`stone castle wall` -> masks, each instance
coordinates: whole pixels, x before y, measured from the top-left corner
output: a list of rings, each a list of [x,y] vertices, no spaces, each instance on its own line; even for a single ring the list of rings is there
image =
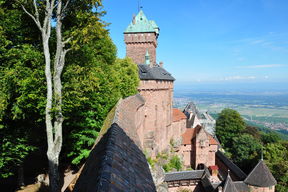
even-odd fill
[[[157,42],[157,38],[155,33],[133,33],[131,34],[125,34],[124,36],[124,40],[126,44],[126,56],[132,58],[135,63],[138,64],[144,64],[145,62],[145,57],[146,51],[148,48],[148,52],[150,57],[150,63],[155,64],[156,64],[156,54]]]
[[[173,81],[149,80],[141,80],[140,84],[138,88],[140,95],[144,97],[146,101],[144,107],[144,121],[143,130],[138,132],[143,133],[144,139],[144,143],[143,147],[148,150],[146,151],[153,156],[157,155],[157,153],[162,151],[168,147],[170,139],[172,139],[168,137],[173,134],[172,119],[172,109],[173,87]]]
[[[179,154],[182,155],[183,159],[183,163],[185,167],[191,167],[191,152],[192,146],[189,144],[185,144],[187,145],[182,145],[180,148]]]
[[[194,168],[196,169],[200,163],[201,164],[206,165],[207,167],[215,165],[215,153],[217,150],[217,145],[210,145],[209,143],[209,139],[208,134],[203,130],[205,129],[201,129],[197,135],[195,141],[195,146],[194,144],[193,150],[195,150],[194,155],[195,153],[195,161]]]

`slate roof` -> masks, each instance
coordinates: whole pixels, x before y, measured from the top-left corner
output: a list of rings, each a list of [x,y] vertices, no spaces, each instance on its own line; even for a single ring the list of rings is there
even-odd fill
[[[188,112],[192,112],[198,119],[201,119],[201,114],[196,105],[194,104],[196,103],[191,102],[187,104],[184,110],[185,115],[186,113],[187,118],[189,118],[189,114],[191,114]]]
[[[158,65],[151,67],[149,65],[145,64],[140,64],[138,65],[139,71],[139,78],[142,80],[162,80],[173,81],[175,80],[172,75],[163,68]]]
[[[170,181],[187,180],[192,179],[190,180],[194,179],[196,180],[197,179],[201,179],[202,175],[203,177],[204,171],[205,170],[194,170],[192,171],[187,171],[175,172],[165,173],[165,177],[164,181],[166,182]]]
[[[223,153],[218,150],[216,153],[216,158],[217,158],[223,162],[233,174],[239,178],[239,180],[244,180],[247,176],[239,167],[226,157]]]
[[[201,180],[201,184],[205,192],[212,192],[216,191],[216,190],[218,186],[219,185],[215,184],[213,185],[208,177],[209,176],[204,176]]]
[[[150,20],[149,21],[142,10],[140,10],[138,14],[134,17],[132,21],[124,32],[125,33],[137,33],[150,32],[154,32],[157,34],[159,34],[159,28],[155,22],[156,21]]]
[[[183,119],[187,119],[187,118],[183,112],[176,108],[173,108],[173,122],[179,121]]]
[[[242,181],[236,181],[234,182],[233,182],[236,188],[239,192],[249,192],[249,188],[247,184],[246,184]]]
[[[225,182],[223,189],[223,192],[238,192],[238,191],[229,174],[228,175],[226,179]]]
[[[156,191],[146,158],[140,149],[136,145],[115,122],[109,129],[105,135],[104,135],[91,152],[85,165],[77,181],[73,191],[78,192],[99,191],[97,192],[135,191]]]
[[[264,187],[268,187],[276,185],[277,183],[275,179],[271,173],[269,169],[265,164],[263,160],[260,160],[258,164],[255,167],[250,173],[244,181],[245,183],[253,186]]]

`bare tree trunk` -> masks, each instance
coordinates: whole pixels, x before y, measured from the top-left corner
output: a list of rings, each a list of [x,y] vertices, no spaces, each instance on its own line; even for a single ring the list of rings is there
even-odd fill
[[[61,27],[62,29],[62,22],[63,12],[67,6],[70,1],[68,0],[62,9],[62,0],[58,0],[56,6],[54,6],[56,0],[46,0],[46,4],[45,17],[42,26],[39,19],[39,15],[37,5],[37,0],[34,0],[33,3],[35,10],[35,16],[30,13],[22,6],[23,10],[32,18],[40,30],[42,37],[43,50],[45,58],[45,74],[47,86],[47,93],[46,102],[45,117],[47,140],[48,147],[47,151],[47,155],[49,163],[49,184],[51,192],[58,192],[61,190],[59,174],[58,168],[59,164],[59,156],[61,151],[62,145],[62,124],[64,119],[62,113],[62,88],[61,75],[64,67],[66,54],[70,49],[64,49],[65,45],[70,40],[63,41]],[[51,54],[49,48],[49,41],[51,34],[51,22],[53,11],[55,7],[57,7],[56,14],[57,18],[56,19],[56,51],[54,60],[53,73],[53,77],[52,79],[51,62]],[[53,101],[54,101],[54,107],[56,112],[55,112],[53,117],[52,114]]]
[[[20,189],[23,185],[24,187],[24,169],[22,164],[20,165],[19,165],[18,169],[17,184]]]

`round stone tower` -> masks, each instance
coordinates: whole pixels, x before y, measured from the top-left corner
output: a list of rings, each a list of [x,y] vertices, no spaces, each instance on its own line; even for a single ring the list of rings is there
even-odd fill
[[[147,50],[150,57],[150,62],[152,65],[156,65],[156,57],[157,39],[159,35],[159,28],[153,20],[148,20],[142,10],[141,9],[137,15],[133,17],[132,21],[124,32],[124,39],[126,46],[126,56],[132,58],[135,63],[138,64],[144,64],[145,62],[145,57]]]

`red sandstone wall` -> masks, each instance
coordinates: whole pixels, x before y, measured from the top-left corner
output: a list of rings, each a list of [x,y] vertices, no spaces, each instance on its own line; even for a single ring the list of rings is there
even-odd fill
[[[190,145],[181,145],[179,152],[179,154],[183,156],[183,163],[185,167],[191,167],[191,152],[192,146]]]
[[[169,142],[171,138],[169,138],[169,129],[171,132],[172,118],[172,109],[173,87],[173,81],[149,80],[142,80],[139,85],[138,89],[141,95],[145,98],[145,102],[143,130],[144,140],[144,147],[150,155],[155,156],[159,152],[163,151],[165,149],[169,146]]]
[[[147,48],[150,56],[150,63],[155,64],[156,64],[156,54],[157,42],[157,38],[155,33],[135,33],[133,34],[125,34],[124,36],[124,40],[126,44],[126,56],[132,58],[133,61],[137,64],[144,64],[145,62],[145,58],[146,50]]]
[[[118,102],[113,123],[117,123],[134,142],[141,148],[142,148],[143,140],[141,136],[143,135],[143,129],[144,111],[143,109],[145,101],[143,97],[141,95],[137,94],[138,95],[131,96],[122,100]]]
[[[217,150],[217,145],[209,145],[209,138],[207,133],[205,132],[203,128],[202,128],[196,136],[196,140],[194,143],[195,146],[191,148],[193,148],[192,156],[195,155],[195,157],[191,160],[195,162],[192,163],[194,169],[196,169],[199,164],[203,164],[207,166],[208,167],[214,165],[215,165],[215,154]]]

